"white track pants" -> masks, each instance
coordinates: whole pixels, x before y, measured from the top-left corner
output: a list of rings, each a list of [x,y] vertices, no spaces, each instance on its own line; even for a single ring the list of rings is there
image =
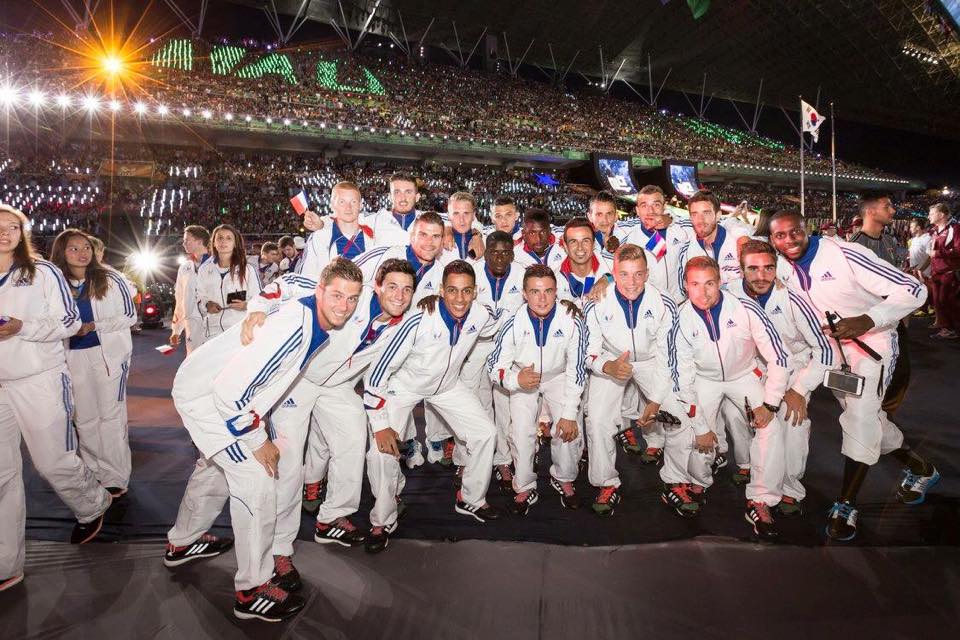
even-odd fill
[[[511,419],[510,412],[510,394],[498,385],[491,382],[486,370],[486,361],[494,346],[494,341],[479,341],[464,363],[461,373],[461,378],[468,388],[472,389],[480,400],[482,406],[496,426],[496,449],[493,462],[494,466],[509,464],[511,460],[511,453],[508,442],[508,437]],[[455,464],[465,463],[455,449]]]
[[[621,413],[624,420],[636,420],[640,418],[647,402],[636,383],[626,385],[621,407]],[[648,426],[640,428],[646,448],[663,448],[665,444],[665,438],[664,425],[658,422],[654,422]],[[624,422],[623,427],[628,426]]]
[[[131,451],[129,446],[126,389],[129,370],[129,359],[114,370],[108,370],[100,348],[93,348],[67,351],[66,358],[73,383],[76,407],[76,427],[78,433],[81,457],[104,487],[127,488],[131,472]]]
[[[210,529],[229,497],[230,510],[238,567],[234,582],[236,590],[245,590],[265,583],[272,577],[274,566],[272,549],[277,518],[277,481],[269,475],[244,442],[238,441],[206,460],[200,458],[187,484],[174,526],[168,533],[168,541],[175,546],[187,546]],[[203,398],[177,407],[184,422],[207,420],[221,426],[223,421],[210,398]],[[283,469],[278,469],[279,475],[283,478]]]
[[[564,402],[565,375],[560,374],[548,380],[542,380],[538,390],[518,390],[510,393],[511,426],[509,436],[509,442],[514,464],[513,488],[517,493],[537,489],[537,476],[532,467],[537,447],[538,418],[540,411],[540,394],[554,419],[554,428],[550,442],[552,462],[549,475],[562,482],[574,482],[578,474],[578,466],[584,444],[580,417],[578,416],[578,437],[569,442],[563,442],[556,432],[556,423],[561,415]]]
[[[328,454],[326,496],[317,514],[317,522],[329,523],[342,516],[348,516],[358,511],[363,480],[364,459],[368,438],[367,418],[361,398],[355,393],[353,382],[336,387],[321,388],[314,410],[312,424],[319,429],[311,429],[310,440],[319,432]],[[312,448],[308,443],[308,457]]]
[[[100,516],[110,505],[110,496],[98,483],[93,473],[77,455],[75,434],[72,421],[73,405],[70,377],[65,366],[19,380],[0,383],[0,579],[22,574],[24,558],[25,504],[20,441],[22,436],[38,473],[47,481],[80,522],[90,522]]]
[[[780,503],[785,473],[785,444],[786,438],[784,425],[775,415],[767,427],[755,430],[750,446],[750,458],[751,480],[746,489],[746,499],[764,503],[771,507]],[[740,418],[746,422],[744,399],[748,399],[752,408],[763,404],[764,388],[760,378],[754,371],[736,379],[725,381],[713,381],[698,376],[695,383],[698,401],[705,421],[716,434],[723,428],[721,420],[721,405],[726,398],[741,412]]]
[[[422,395],[395,389],[390,390],[386,406],[391,425],[404,425],[404,433],[398,434],[401,441],[412,437],[408,420],[415,405],[422,400],[446,419],[458,441],[466,447],[467,459],[462,479],[461,499],[469,505],[478,507],[486,504],[486,494],[490,482],[496,435],[496,427],[487,415],[476,396],[463,382],[458,380],[452,388],[437,395],[426,397]],[[367,453],[367,465],[370,484],[376,501],[370,515],[371,525],[391,527],[395,524],[397,516],[396,498],[402,489],[403,481],[398,460],[390,455],[379,452],[376,447],[370,447]]]
[[[871,466],[877,462],[881,454],[886,454],[903,447],[903,434],[882,409],[882,401],[897,360],[897,337],[895,332],[891,332],[891,342],[888,349],[876,349],[882,356],[882,362],[875,362],[858,348],[848,343],[843,344],[844,351],[853,372],[865,377],[864,388],[860,397],[834,392],[842,408],[840,423],[842,431],[842,455]]]
[[[196,318],[187,318],[185,325],[186,343],[185,347],[187,355],[204,344],[206,340],[206,325],[203,318],[198,317]]]

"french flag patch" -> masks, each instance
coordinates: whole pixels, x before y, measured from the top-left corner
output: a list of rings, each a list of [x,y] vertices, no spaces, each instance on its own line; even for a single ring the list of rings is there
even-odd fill
[[[303,216],[308,209],[308,201],[305,193],[302,189],[298,194],[291,198],[290,201],[297,215]]]

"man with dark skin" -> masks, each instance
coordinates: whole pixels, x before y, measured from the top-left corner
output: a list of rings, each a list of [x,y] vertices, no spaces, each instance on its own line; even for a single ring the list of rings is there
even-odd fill
[[[566,257],[564,251],[556,245],[551,229],[550,216],[548,212],[542,209],[531,208],[526,211],[524,218],[522,235],[523,243],[521,250],[516,252],[514,260],[525,267],[535,264],[543,264],[555,269],[559,268],[560,264]]]

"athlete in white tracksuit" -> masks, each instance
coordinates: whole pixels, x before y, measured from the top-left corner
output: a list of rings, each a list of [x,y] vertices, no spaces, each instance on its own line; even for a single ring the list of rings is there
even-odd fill
[[[228,305],[227,299],[230,294],[242,291],[246,292],[245,300],[249,301],[261,292],[261,287],[258,270],[253,264],[247,263],[243,282],[233,268],[221,268],[214,257],[199,266],[196,279],[196,294],[206,333],[206,339],[211,339],[243,320],[245,316],[245,311],[232,308]],[[210,312],[206,306],[208,302],[213,302],[222,309],[218,312]]]
[[[677,222],[673,222],[664,229],[647,228],[639,222],[629,227],[629,233],[621,243],[636,244],[644,249],[649,271],[648,282],[662,292],[679,303],[686,298],[681,285],[683,250],[689,241],[691,232],[688,221],[685,226]]]
[[[533,467],[537,446],[537,429],[541,395],[555,420],[567,420],[577,424],[575,437],[565,442],[557,433],[551,439],[551,483],[557,485],[573,483],[578,475],[578,465],[583,449],[583,437],[579,425],[581,421],[581,400],[586,379],[587,332],[582,317],[572,317],[555,301],[543,318],[534,313],[528,303],[521,306],[513,317],[505,322],[497,335],[495,347],[488,359],[488,371],[491,380],[510,393],[511,424],[509,441],[514,464],[513,489],[518,494],[536,491],[537,477]],[[532,389],[522,388],[519,372],[529,367],[540,377],[538,386]],[[543,281],[550,282],[550,278],[535,278],[530,282]]]
[[[700,310],[690,300],[679,307],[679,326],[675,343],[678,368],[695,367],[694,389],[696,406],[715,435],[722,429],[719,418],[721,403],[726,400],[736,407],[744,423],[748,423],[747,411],[766,405],[779,408],[791,373],[789,357],[775,328],[757,303],[720,291],[718,300],[710,309]],[[785,439],[783,425],[775,415],[765,427],[756,429],[750,445],[751,465],[751,479],[746,488],[746,499],[773,507],[780,502],[785,471]],[[767,363],[765,382],[758,357],[762,357]]]
[[[316,294],[279,306],[256,331],[253,343],[243,347],[240,341],[242,325],[237,325],[202,346],[183,363],[176,376],[171,395],[189,433],[203,456],[187,484],[174,527],[168,532],[169,543],[178,547],[192,543],[210,528],[229,497],[238,563],[235,585],[238,592],[266,584],[274,573],[274,546],[277,518],[277,484],[303,463],[297,455],[280,455],[275,479],[253,455],[268,442],[268,413],[286,394],[313,358],[323,353],[331,331],[322,327],[330,322],[319,312]],[[354,291],[358,297],[361,283],[352,283]]]
[[[20,442],[22,436],[37,470],[70,509],[80,523],[96,522],[110,505],[111,497],[77,454],[77,442],[73,424],[73,396],[64,353],[64,340],[77,332],[81,324],[79,313],[61,271],[49,261],[36,260],[32,278],[26,268],[13,268],[0,274],[0,312],[6,319],[7,331],[0,331],[0,515],[0,582],[23,574],[24,557],[25,503]],[[20,219],[0,210],[0,258],[8,245],[21,241]],[[23,324],[15,333],[6,333],[15,329],[17,321]],[[15,224],[17,231],[8,230]]]
[[[475,394],[461,379],[459,373],[465,359],[480,337],[493,334],[497,321],[486,307],[473,303],[459,320],[448,308],[449,301],[445,299],[437,304],[436,311],[417,313],[406,319],[378,359],[368,370],[364,378],[364,400],[373,432],[379,432],[392,427],[402,442],[414,437],[410,418],[413,407],[422,400],[435,408],[450,426],[458,440],[464,443],[469,455],[462,477],[462,489],[458,496],[457,511],[483,519],[490,518],[485,496],[489,485],[496,438],[496,428]],[[396,457],[378,451],[368,462],[368,472],[376,503],[370,515],[371,525],[391,529],[395,526],[397,515],[396,497],[404,484]]]
[[[343,233],[335,216],[326,217],[323,228],[311,233],[307,239],[303,253],[296,267],[296,273],[311,279],[318,278],[322,270],[330,261],[338,256],[352,260],[383,243],[378,243],[370,220],[362,214],[357,217],[358,231]],[[408,232],[399,243],[409,242]]]
[[[69,281],[72,290],[77,293],[76,303],[83,322],[95,322],[95,329],[83,336],[73,336],[67,340],[66,360],[72,381],[75,399],[75,419],[81,455],[101,484],[117,494],[127,490],[131,472],[131,454],[128,437],[126,389],[133,347],[130,329],[137,321],[137,314],[126,279],[114,270],[107,268],[107,293],[102,299],[93,298],[88,291],[89,283]]]
[[[185,333],[186,339],[185,349],[188,355],[206,340],[206,328],[196,291],[197,275],[199,268],[212,258],[209,254],[203,253],[196,262],[189,256],[178,268],[174,291],[175,295],[175,306],[171,324],[171,335],[179,337],[180,333]]]
[[[741,299],[755,302],[762,308],[775,328],[791,358],[792,375],[787,387],[801,396],[808,402],[811,394],[823,381],[824,373],[839,361],[828,337],[823,333],[815,311],[807,300],[776,281],[766,295],[755,296],[748,291],[743,278],[729,282],[726,286],[729,292]],[[793,425],[786,417],[787,408],[785,403],[778,416],[783,424],[785,431],[786,470],[783,486],[783,495],[797,501],[803,500],[807,493],[802,482],[809,450],[810,420],[805,418],[799,425]]]

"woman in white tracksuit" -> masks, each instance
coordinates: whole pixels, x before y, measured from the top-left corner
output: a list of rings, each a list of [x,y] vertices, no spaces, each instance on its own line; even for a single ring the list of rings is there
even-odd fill
[[[245,254],[242,236],[234,227],[224,224],[215,228],[211,236],[209,252],[214,258],[201,265],[197,273],[196,293],[208,340],[222,333],[234,325],[242,321],[245,316],[247,301],[259,294],[262,288],[256,266],[249,263]]]
[[[76,333],[80,326],[80,317],[61,272],[52,263],[39,259],[31,247],[28,219],[20,212],[0,205],[0,376],[0,540],[0,592],[23,580],[24,553],[25,503],[20,442],[22,436],[37,469],[76,516],[77,522],[72,538],[75,543],[87,542],[99,532],[104,513],[110,504],[110,494],[99,485],[95,476],[76,453],[76,442],[71,419],[73,402],[69,375],[65,361],[63,340]]]
[[[121,274],[98,262],[89,235],[75,229],[67,229],[56,238],[51,251],[51,259],[63,272],[78,309],[82,323],[79,332],[67,340],[67,363],[73,383],[76,407],[75,422],[79,438],[81,456],[103,486],[116,498],[126,493],[131,471],[131,453],[128,438],[126,388],[132,350],[130,328],[136,323],[137,315],[128,284]]]

